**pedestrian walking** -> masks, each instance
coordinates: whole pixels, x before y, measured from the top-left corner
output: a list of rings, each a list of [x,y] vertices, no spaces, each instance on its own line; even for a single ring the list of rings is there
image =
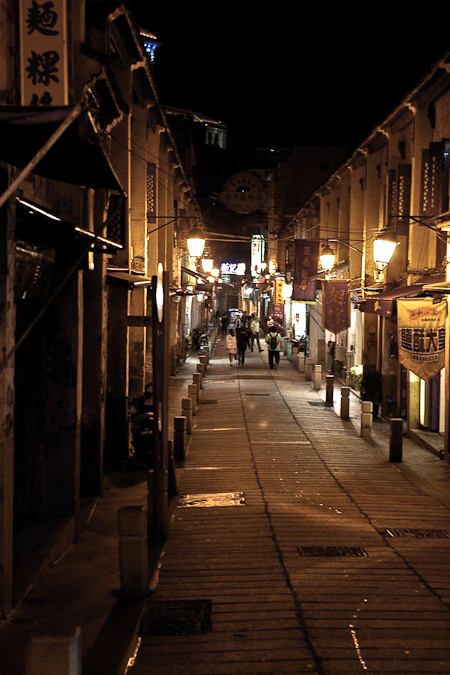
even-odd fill
[[[247,347],[250,347],[250,329],[242,327],[237,333],[236,337],[238,354],[239,360],[239,364],[244,365],[245,361],[245,354]]]
[[[222,337],[227,337],[227,333],[229,322],[229,316],[228,312],[225,312],[222,317],[221,320],[221,333]]]
[[[263,350],[261,347],[259,338],[260,324],[259,320],[258,320],[253,313],[251,316],[251,322],[250,326],[251,332],[251,343],[250,347],[252,352],[254,351],[254,344],[256,340],[259,352],[262,352]]]
[[[279,363],[280,354],[281,346],[281,337],[274,324],[274,322],[271,318],[267,323],[268,328],[268,332],[266,335],[265,340],[268,346],[268,353],[269,365],[270,369],[274,369],[274,367],[278,367]]]
[[[229,356],[230,366],[232,366],[235,359],[236,359],[237,349],[237,344],[236,337],[232,328],[231,330],[230,328],[229,333],[226,337],[226,346]]]

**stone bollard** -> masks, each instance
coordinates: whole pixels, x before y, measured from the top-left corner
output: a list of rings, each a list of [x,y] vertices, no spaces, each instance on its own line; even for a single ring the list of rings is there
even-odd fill
[[[350,415],[349,416],[350,408],[350,387],[341,387],[341,410],[340,415],[342,419],[348,420]]]
[[[307,357],[305,363],[305,380],[310,381],[312,378],[312,358]]]
[[[202,388],[202,378],[201,373],[196,372],[196,373],[193,374],[193,383],[197,385],[199,390],[203,389]]]
[[[328,407],[332,407],[333,405],[334,393],[334,376],[332,375],[327,375],[326,380],[326,397],[325,406]]]
[[[203,381],[205,369],[204,364],[199,363],[196,367],[196,372],[200,374],[201,376],[201,380],[203,386]]]
[[[187,434],[192,434],[192,402],[191,398],[182,398],[182,414],[186,419],[186,430]]]
[[[399,418],[390,418],[390,430],[389,453],[389,462],[402,462],[403,436],[403,419]]]
[[[26,664],[25,671],[26,675],[48,675],[53,672],[62,675],[81,675],[82,668],[81,628],[69,622],[54,619],[41,622],[38,628],[33,630],[26,648]]]
[[[125,506],[120,508],[118,512],[119,548],[121,594],[125,598],[145,597],[148,591],[149,577],[147,538],[147,515],[145,509],[141,506]]]
[[[373,403],[370,401],[361,401],[361,426],[360,433],[361,437],[370,437],[371,435],[373,419]]]
[[[186,456],[186,444],[187,422],[187,418],[184,416],[175,416],[174,419],[173,444],[174,459],[177,461],[184,461]]]
[[[199,390],[197,384],[191,384],[193,385],[188,385],[188,395],[189,397],[192,401],[192,414],[195,415],[197,414],[197,410],[198,394]]]
[[[199,357],[199,360],[202,365],[203,363],[204,369],[204,373],[206,372],[208,365],[209,361],[208,356],[204,355],[203,355]]]
[[[321,388],[322,374],[322,366],[320,365],[315,365],[314,368],[314,380],[313,385],[315,390],[320,390]]]

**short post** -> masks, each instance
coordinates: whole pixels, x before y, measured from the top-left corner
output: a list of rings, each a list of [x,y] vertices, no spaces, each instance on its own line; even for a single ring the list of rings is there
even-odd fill
[[[320,390],[321,388],[322,372],[322,366],[320,365],[315,365],[314,368],[314,380],[313,385],[315,390]]]
[[[204,364],[200,363],[198,363],[196,367],[196,372],[200,374],[201,378],[201,382],[203,383],[203,380],[205,368]]]
[[[312,378],[312,357],[307,357],[305,363],[305,380],[310,381]]]
[[[26,664],[25,671],[26,675],[47,675],[51,673],[58,673],[58,675],[80,675],[82,668],[81,629],[70,622],[58,620],[43,621],[31,634],[26,651]]]
[[[350,391],[350,387],[341,387],[341,406],[340,415],[342,419],[348,420],[350,415],[349,416],[350,408],[350,397],[349,399]]]
[[[121,594],[126,598],[146,597],[148,591],[149,577],[147,538],[147,515],[145,509],[141,506],[123,506],[118,511],[119,550]]]
[[[174,457],[176,461],[184,461],[186,454],[186,444],[187,422],[187,418],[184,416],[175,416],[174,419],[173,444],[173,449]]]
[[[192,403],[192,414],[195,415],[197,414],[197,410],[198,394],[199,390],[197,384],[191,384],[193,385],[188,385],[188,395],[190,399],[191,397]]]
[[[182,399],[182,414],[186,419],[186,430],[187,434],[192,434],[192,401],[190,397]]]
[[[204,355],[203,355],[199,357],[199,360],[202,365],[203,363],[204,368],[204,372],[205,372],[208,366],[208,360],[209,362],[208,356]]]
[[[389,453],[389,462],[402,462],[403,436],[403,419],[399,418],[390,418],[390,430]]]
[[[373,417],[373,403],[370,401],[361,401],[361,426],[360,433],[361,437],[369,437],[371,436]]]
[[[334,391],[334,376],[332,375],[327,375],[326,380],[326,397],[325,406],[328,407],[332,407],[333,405]]]
[[[195,372],[197,373],[193,373],[193,383],[197,385],[199,390],[203,389],[202,388],[202,378],[201,373]]]

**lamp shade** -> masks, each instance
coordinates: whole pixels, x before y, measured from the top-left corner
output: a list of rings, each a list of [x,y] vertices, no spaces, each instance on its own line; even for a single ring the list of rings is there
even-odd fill
[[[201,232],[198,228],[194,228],[190,233],[187,239],[187,243],[189,254],[192,257],[198,258],[202,256],[205,244],[205,239]]]
[[[374,239],[373,246],[373,257],[376,264],[385,267],[390,261],[398,243],[395,233],[384,230]]]
[[[210,273],[214,263],[213,258],[211,258],[207,252],[204,255],[201,260],[202,268],[205,273]]]
[[[321,266],[323,270],[330,270],[333,268],[335,260],[335,254],[328,244],[321,250],[320,256],[320,260]]]

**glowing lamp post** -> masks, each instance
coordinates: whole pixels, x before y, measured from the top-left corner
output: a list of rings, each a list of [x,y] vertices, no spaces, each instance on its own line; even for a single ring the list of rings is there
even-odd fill
[[[320,256],[320,261],[322,269],[326,271],[330,271],[333,267],[335,262],[335,254],[328,244],[322,249]]]

